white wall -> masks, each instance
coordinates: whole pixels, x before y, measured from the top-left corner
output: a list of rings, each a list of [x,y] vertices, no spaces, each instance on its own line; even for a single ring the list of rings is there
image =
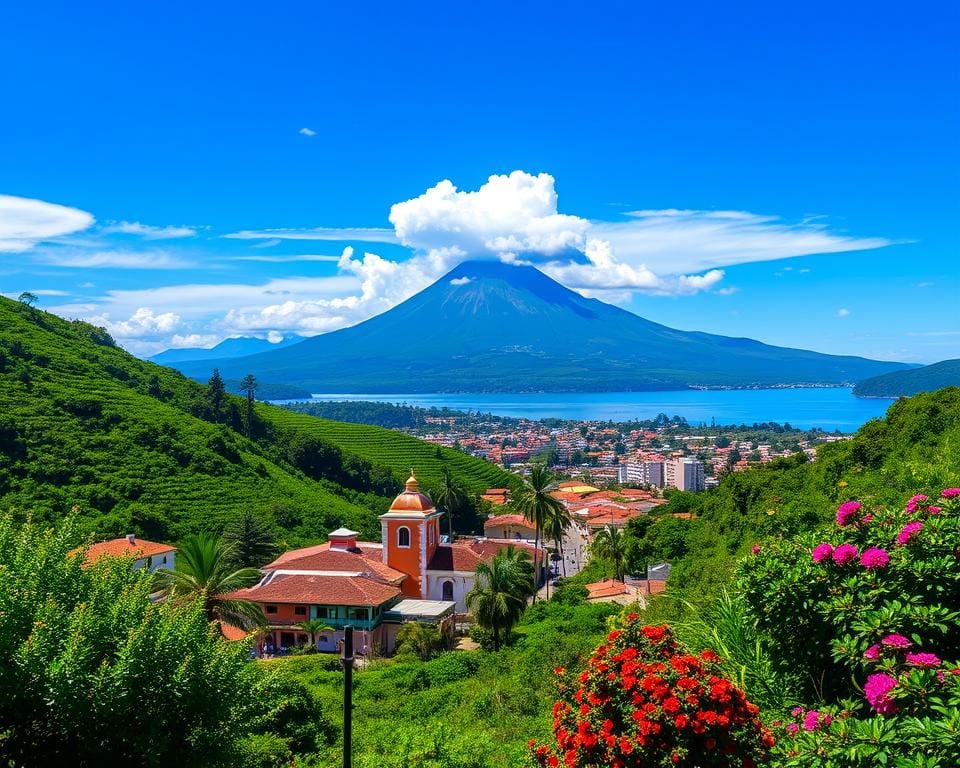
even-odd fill
[[[447,572],[437,572],[427,571],[427,600],[443,600],[442,584],[448,580],[453,582],[453,600],[456,604],[456,612],[461,613],[466,612],[465,599],[466,594],[474,587],[475,573]]]

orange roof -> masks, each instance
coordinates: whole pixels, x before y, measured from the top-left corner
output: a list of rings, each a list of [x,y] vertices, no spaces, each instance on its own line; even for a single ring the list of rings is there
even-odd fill
[[[621,581],[613,579],[604,579],[602,581],[586,585],[588,593],[588,599],[593,599],[603,597],[611,597],[626,594],[627,590],[626,585]]]
[[[229,593],[232,598],[249,600],[260,603],[309,604],[319,604],[357,606],[379,606],[400,594],[399,587],[379,582],[365,576],[340,576],[290,575],[279,574],[267,583]]]
[[[243,640],[248,636],[248,632],[240,628],[230,624],[221,622],[219,625],[220,627],[221,635],[228,641],[236,641]]]
[[[339,571],[349,573],[372,573],[385,580],[394,583],[399,583],[405,578],[406,574],[389,566],[382,562],[382,547],[358,541],[356,549],[348,550],[331,549],[330,542],[287,552],[260,569],[266,572],[277,570],[294,571]]]
[[[484,524],[484,528],[501,525],[516,525],[525,527],[533,530],[533,526],[523,515],[517,514],[505,514],[488,517]]]
[[[658,594],[664,592],[667,584],[666,580],[649,580],[649,582],[645,580],[641,580],[637,582],[638,588],[642,591],[651,594]]]
[[[105,556],[119,557],[128,556],[139,559],[169,552],[176,552],[175,546],[139,539],[135,539],[132,543],[125,537],[92,544],[86,552],[86,562],[91,564]],[[80,551],[75,548],[70,554]]]

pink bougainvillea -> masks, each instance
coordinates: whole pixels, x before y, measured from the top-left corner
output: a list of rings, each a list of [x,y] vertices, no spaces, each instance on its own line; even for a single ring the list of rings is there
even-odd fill
[[[858,549],[854,544],[844,543],[834,549],[832,556],[834,561],[838,565],[843,565],[856,559],[858,555]]]
[[[888,554],[883,548],[871,548],[864,551],[860,559],[860,563],[865,569],[872,570],[880,569],[886,567],[889,563],[890,559]]]
[[[898,710],[896,705],[890,698],[889,694],[897,685],[897,680],[893,676],[883,673],[876,673],[869,676],[864,687],[864,694],[871,707],[880,714],[885,715],[895,714]]]
[[[946,498],[960,497],[960,488],[948,488],[941,491],[941,497]]]
[[[905,545],[921,531],[923,527],[922,523],[918,521],[914,521],[904,525],[897,537],[897,543],[901,545]]]
[[[881,644],[885,646],[902,649],[908,648],[912,646],[912,642],[907,638],[901,634],[897,633],[892,633],[881,639]]]
[[[819,563],[827,559],[833,554],[834,550],[833,546],[830,544],[825,542],[816,546],[812,551],[811,556],[814,562]]]
[[[874,644],[867,649],[864,654],[864,658],[875,661],[880,658],[881,652],[881,646],[878,644]]]
[[[856,501],[847,501],[840,505],[837,511],[836,521],[839,526],[845,526],[854,521],[862,506],[860,502]]]
[[[905,654],[905,659],[908,664],[912,666],[924,668],[935,668],[941,664],[941,660],[936,654],[923,652],[909,652]]]

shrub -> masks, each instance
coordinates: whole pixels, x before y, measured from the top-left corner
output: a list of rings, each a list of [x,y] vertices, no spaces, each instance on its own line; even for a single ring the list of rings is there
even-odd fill
[[[758,707],[749,702],[743,692],[720,674],[719,657],[709,649],[696,656],[686,652],[674,639],[667,626],[643,626],[635,612],[613,623],[614,628],[592,656],[586,668],[573,679],[562,669],[557,669],[563,698],[553,706],[556,747],[540,746],[530,741],[530,764],[536,766],[566,766],[570,768],[629,768],[633,766],[750,766],[765,763],[774,737],[760,724]]]

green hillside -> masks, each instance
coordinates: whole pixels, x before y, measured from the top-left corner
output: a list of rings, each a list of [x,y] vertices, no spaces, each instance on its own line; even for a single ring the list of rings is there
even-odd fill
[[[213,403],[207,388],[170,369],[135,358],[114,345],[107,333],[84,323],[68,321],[0,297],[0,506],[40,520],[54,520],[78,506],[84,528],[98,536],[114,536],[133,531],[150,538],[177,539],[195,530],[220,527],[226,519],[247,507],[270,513],[291,544],[322,538],[328,531],[344,523],[374,538],[380,534],[375,515],[383,512],[411,466],[422,463],[425,480],[438,475],[441,462],[434,446],[384,430],[373,437],[377,447],[351,452],[351,445],[363,446],[372,439],[368,428],[322,423],[277,409],[259,405],[253,425],[245,424],[243,400],[228,395]],[[450,451],[441,451],[456,480],[475,490],[488,478],[500,485],[503,474],[487,463]]]
[[[345,453],[355,455],[375,465],[389,467],[397,478],[406,478],[411,468],[415,469],[422,484],[429,488],[439,483],[442,468],[446,465],[470,493],[481,493],[489,487],[511,487],[519,481],[517,477],[502,470],[492,463],[480,460],[453,449],[434,445],[400,432],[376,426],[351,424],[319,418],[272,406],[259,406],[259,412],[267,416],[274,423],[313,435],[338,447]]]
[[[960,386],[960,358],[940,362],[919,368],[892,372],[869,378],[858,383],[853,390],[854,394],[861,397],[895,397],[908,396],[923,392],[928,392],[950,386]]]

